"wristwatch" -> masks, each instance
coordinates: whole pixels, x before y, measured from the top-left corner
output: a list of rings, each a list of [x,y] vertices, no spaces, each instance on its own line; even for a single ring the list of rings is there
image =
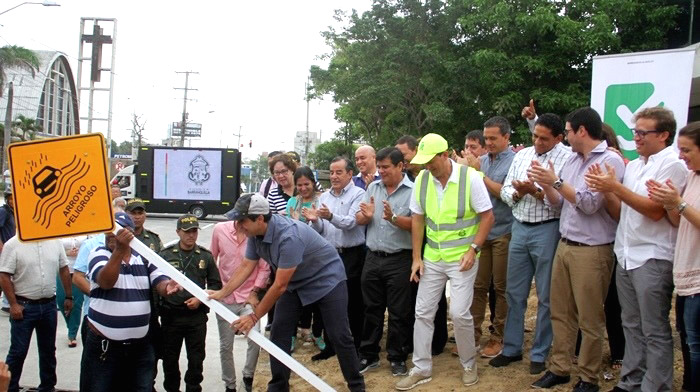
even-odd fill
[[[563,186],[564,182],[562,178],[559,178],[558,180],[553,183],[552,187],[556,190],[558,190]]]
[[[475,252],[475,253],[479,253],[481,250],[481,246],[478,245],[474,243],[473,243],[469,246],[476,251]]]
[[[687,202],[683,201],[677,206],[677,207],[679,214],[679,215],[683,215],[682,214],[687,207],[688,206]]]
[[[396,223],[397,219],[397,215],[394,213],[391,217],[391,221],[392,223]]]

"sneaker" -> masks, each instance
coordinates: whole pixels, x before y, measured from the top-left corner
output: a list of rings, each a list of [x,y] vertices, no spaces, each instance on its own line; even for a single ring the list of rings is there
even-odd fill
[[[313,341],[313,336],[310,329],[306,328],[300,328],[299,330],[299,334],[302,341],[306,343],[312,343]]]
[[[244,375],[243,379],[243,383],[244,389],[246,392],[252,392],[253,390],[253,377],[245,377]]]
[[[414,388],[419,385],[432,381],[432,376],[425,376],[421,375],[414,371],[416,369],[411,369],[408,375],[400,380],[395,386],[396,390],[405,391],[410,390]]]
[[[531,361],[530,364],[529,370],[530,374],[534,375],[539,374],[545,371],[546,369],[545,363],[543,362]]]
[[[476,363],[475,363],[473,367],[466,367],[462,376],[462,381],[463,385],[468,386],[475,385],[478,381],[478,377]]]
[[[503,349],[503,343],[497,340],[491,339],[481,351],[481,357],[486,358],[493,358],[501,354]]]
[[[330,349],[327,346],[326,348],[317,354],[313,355],[311,358],[312,361],[319,361],[328,359],[334,356],[335,356],[335,354],[334,350]]]
[[[321,351],[325,350],[326,346],[326,344],[323,338],[324,337],[317,337],[315,338],[314,339],[315,344]]]
[[[408,370],[405,361],[398,361],[394,362],[391,362],[392,375],[395,376],[405,376],[408,374]]]
[[[573,389],[573,392],[598,392],[600,387],[596,384],[586,382],[579,378],[579,380]]]
[[[378,359],[370,360],[364,358],[360,360],[360,368],[359,373],[362,374],[372,369],[375,369],[379,367],[379,361]]]
[[[533,388],[544,389],[549,389],[556,385],[565,384],[570,381],[570,376],[560,376],[555,374],[550,371],[547,371],[544,376],[543,376],[531,385]]]
[[[272,324],[270,323],[268,323],[265,327],[265,331],[267,332],[271,331]]]
[[[523,360],[522,359],[522,355],[513,356],[509,356],[502,354],[500,354],[494,358],[489,361],[489,365],[493,367],[504,367],[509,365],[514,362]]]

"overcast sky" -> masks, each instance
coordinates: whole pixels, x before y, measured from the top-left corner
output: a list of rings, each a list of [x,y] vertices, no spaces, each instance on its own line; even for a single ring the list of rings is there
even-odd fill
[[[182,120],[183,92],[173,87],[184,87],[184,77],[175,71],[194,71],[199,73],[190,76],[190,90],[188,105],[189,121],[203,123],[203,138],[192,142],[193,146],[234,147],[239,139],[235,135],[242,126],[241,144],[246,157],[277,149],[292,150],[295,131],[305,130],[306,114],[304,89],[309,67],[314,64],[325,66],[326,62],[317,56],[330,52],[319,32],[336,23],[333,18],[334,9],[365,11],[371,6],[371,0],[237,1],[154,1],[58,0],[60,8],[27,4],[0,16],[0,45],[17,45],[37,50],[57,50],[67,53],[76,78],[81,17],[117,18],[116,57],[112,133],[117,143],[129,139],[132,113],[139,115],[146,121],[145,136],[150,143],[158,143],[167,136],[168,123]],[[322,132],[322,140],[328,140],[339,126],[333,115],[334,106],[329,96],[322,101],[312,101],[310,108],[310,131]],[[104,117],[107,111],[106,92],[103,100],[96,100],[95,117]],[[0,8],[1,12],[23,1],[5,1]],[[110,48],[106,46],[103,55],[105,67],[109,64]],[[106,131],[106,123],[95,123],[92,129]],[[106,34],[111,34],[110,24],[102,22]],[[109,75],[105,72],[101,81],[109,81]],[[251,139],[253,143],[252,152],[247,145]],[[84,132],[87,128],[84,121],[81,126]]]

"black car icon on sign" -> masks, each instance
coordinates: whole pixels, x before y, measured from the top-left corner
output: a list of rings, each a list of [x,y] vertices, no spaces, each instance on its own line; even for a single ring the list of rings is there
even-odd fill
[[[45,166],[34,176],[32,180],[34,188],[34,192],[41,198],[51,195],[55,191],[57,184],[58,177],[61,173],[61,170],[54,168],[50,166]]]

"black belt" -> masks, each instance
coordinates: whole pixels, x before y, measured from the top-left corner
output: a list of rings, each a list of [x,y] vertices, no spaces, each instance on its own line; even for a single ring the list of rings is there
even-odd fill
[[[526,221],[520,222],[521,223],[527,226],[536,226],[540,225],[557,221],[559,221],[559,218],[554,218],[550,219],[538,222],[524,222]]]
[[[561,237],[560,241],[568,245],[573,246],[585,247],[600,246],[605,246],[613,244],[611,243],[602,244],[596,245],[591,245],[579,242],[573,241],[563,237]]]
[[[16,300],[19,302],[23,302],[29,304],[46,304],[50,303],[56,299],[56,298],[55,294],[53,297],[47,298],[36,299],[36,300],[20,296],[15,296]]]
[[[339,254],[347,253],[353,251],[357,250],[357,249],[365,246],[362,244],[361,245],[353,246],[354,247],[336,248],[336,249]]]
[[[410,252],[413,250],[408,250],[404,249],[397,252],[391,253],[380,251],[374,251],[370,250],[371,253],[378,257],[389,257],[401,254],[406,252]]]

